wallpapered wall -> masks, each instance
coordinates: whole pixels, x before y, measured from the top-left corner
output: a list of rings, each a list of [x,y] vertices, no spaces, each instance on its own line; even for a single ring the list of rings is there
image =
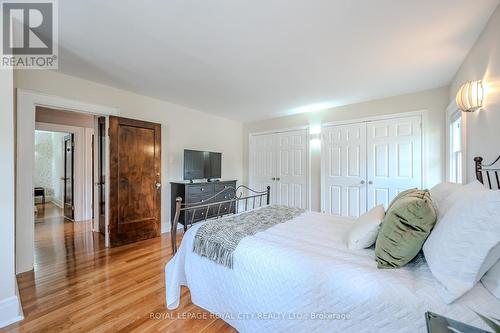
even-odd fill
[[[35,131],[35,163],[34,186],[45,188],[46,200],[48,201],[52,201],[61,207],[63,200],[63,183],[60,178],[64,176],[64,163],[63,144],[64,136],[68,135],[66,133],[39,131]],[[42,198],[36,198],[37,202]]]

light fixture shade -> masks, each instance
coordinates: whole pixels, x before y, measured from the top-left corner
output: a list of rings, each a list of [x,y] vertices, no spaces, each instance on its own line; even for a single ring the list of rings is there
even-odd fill
[[[472,81],[468,82],[461,86],[457,94],[456,99],[456,103],[460,110],[464,112],[473,112],[481,108],[483,104],[483,86],[482,81]]]

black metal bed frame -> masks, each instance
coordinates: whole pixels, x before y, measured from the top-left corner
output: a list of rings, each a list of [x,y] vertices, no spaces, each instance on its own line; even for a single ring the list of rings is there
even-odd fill
[[[265,205],[270,205],[270,186],[267,186],[266,191],[256,191],[244,185],[241,185],[235,188],[231,187],[225,188],[211,197],[203,200],[203,204],[197,203],[182,203],[182,198],[177,196],[176,201],[175,215],[171,225],[171,238],[172,248],[174,255],[177,251],[176,237],[178,224],[181,213],[184,212],[185,216],[185,223],[188,224],[188,212],[192,212],[190,225],[194,223],[195,216],[197,210],[204,209],[205,211],[203,222],[209,219],[217,219],[226,215],[236,214],[243,211],[248,211],[250,199],[251,209],[259,208],[263,206],[263,199],[265,196]],[[214,217],[208,218],[209,214],[208,213],[211,208],[217,206],[217,213]],[[222,205],[229,205],[228,213],[225,214],[221,214],[221,209]],[[229,199],[218,201],[218,198],[223,198],[228,196],[229,192]],[[244,202],[244,205],[240,211],[240,202]],[[244,195],[246,191],[248,194]],[[196,222],[200,222],[198,219]]]
[[[496,181],[496,190],[500,190],[500,180],[499,176],[500,168],[500,162],[496,168],[495,166],[500,160],[500,156],[495,159],[495,161],[489,164],[483,164],[483,157],[474,157],[475,165],[475,171],[477,180],[483,184],[484,184],[484,179],[483,175],[486,174],[487,184],[490,189],[495,189],[494,184],[492,181],[493,174],[495,176],[494,181]]]

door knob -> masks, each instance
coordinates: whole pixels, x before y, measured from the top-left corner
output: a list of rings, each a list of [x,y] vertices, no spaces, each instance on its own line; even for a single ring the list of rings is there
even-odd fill
[[[275,179],[278,181],[280,181],[280,178],[278,177]]]
[[[276,177],[272,177],[272,180],[275,181],[276,179]]]
[[[161,183],[156,183],[155,185],[156,189],[160,189],[161,185]]]
[[[369,186],[370,185],[374,183],[371,181],[368,182]]]
[[[363,181],[362,179],[360,182],[361,185],[364,185],[365,183],[364,179]]]

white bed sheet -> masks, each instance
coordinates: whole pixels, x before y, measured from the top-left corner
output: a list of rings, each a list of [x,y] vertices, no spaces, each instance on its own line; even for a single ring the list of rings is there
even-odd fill
[[[178,252],[166,265],[166,299],[169,310],[179,306],[180,285],[188,286],[193,303],[221,317],[240,332],[373,332],[426,332],[424,313],[430,311],[480,327],[487,328],[471,309],[500,319],[500,301],[490,294],[480,283],[472,290],[451,305],[447,305],[439,298],[434,278],[423,260],[417,261],[404,268],[391,270],[377,270],[373,249],[359,250],[348,250],[345,242],[347,233],[353,220],[312,212],[308,212],[294,219],[242,240],[234,254],[234,266],[232,270],[217,264],[192,252],[193,238],[201,223],[190,228],[184,237]]]

